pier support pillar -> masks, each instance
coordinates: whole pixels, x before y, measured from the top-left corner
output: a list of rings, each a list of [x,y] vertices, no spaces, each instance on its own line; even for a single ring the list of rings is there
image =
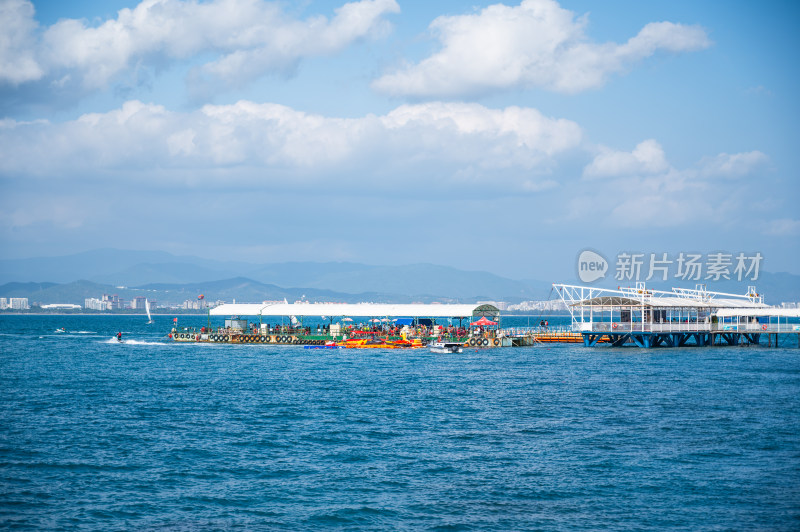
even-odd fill
[[[631,337],[638,347],[645,348],[651,348],[651,339],[650,335],[631,335]]]
[[[740,337],[740,335],[736,333],[723,333],[721,336],[726,342],[728,346],[738,345]]]
[[[583,335],[584,345],[587,347],[594,347],[598,342],[602,338],[603,334],[598,334],[584,333]]]
[[[743,335],[745,340],[750,344],[752,344],[756,345],[759,343],[760,335],[759,333],[744,333]]]

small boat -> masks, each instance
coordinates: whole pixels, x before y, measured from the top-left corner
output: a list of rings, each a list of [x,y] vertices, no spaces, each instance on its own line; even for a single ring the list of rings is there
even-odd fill
[[[455,342],[434,342],[428,345],[431,352],[444,354],[449,353],[459,353],[463,352],[462,344]]]
[[[58,333],[66,333],[66,332],[65,328],[61,327],[63,328],[56,329],[55,332]]]

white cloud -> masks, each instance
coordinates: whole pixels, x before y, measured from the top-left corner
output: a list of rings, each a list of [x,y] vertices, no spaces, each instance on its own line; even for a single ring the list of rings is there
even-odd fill
[[[35,39],[34,35],[37,25],[33,19],[34,9],[32,4],[24,0],[7,0],[0,3],[0,83],[7,83],[15,85],[25,82],[40,79],[43,75],[43,70],[36,60],[34,48]]]
[[[581,132],[578,125],[568,120],[547,118],[535,109],[530,108],[510,107],[500,111],[474,104],[432,102],[423,104],[402,106],[389,113],[384,120],[387,127],[397,129],[421,126],[460,135],[488,135],[493,138],[509,137],[511,146],[529,150],[533,153],[552,155],[575,146],[581,141]]]
[[[82,20],[69,19],[61,20],[43,31],[37,40],[32,3],[21,0],[10,0],[0,7],[0,52],[0,82],[16,84],[52,76],[55,86],[75,80],[85,90],[105,88],[124,72],[134,70],[139,63],[162,63],[207,54],[219,56],[201,67],[202,77],[232,85],[241,84],[270,71],[286,69],[305,57],[336,52],[356,40],[386,30],[384,15],[400,11],[395,0],[364,0],[346,4],[336,10],[333,19],[320,16],[299,20],[288,17],[277,4],[258,0],[214,0],[202,3],[179,0],[144,0],[134,8],[120,10],[116,19],[106,21],[95,27]]]
[[[632,152],[615,151],[608,149],[603,149],[585,169],[583,173],[585,177],[615,177],[631,175],[644,175],[660,173],[666,171],[669,167],[663,149],[657,141],[651,139],[640,142]]]
[[[0,175],[44,179],[73,179],[79,181],[115,178],[151,179],[154,185],[169,186],[184,182],[187,173],[214,186],[228,186],[227,180],[243,179],[255,186],[282,187],[301,181],[333,186],[348,183],[383,191],[399,182],[429,186],[474,185],[492,195],[545,190],[555,184],[546,175],[558,162],[558,158],[580,147],[583,138],[580,128],[573,122],[545,117],[533,109],[514,107],[491,109],[475,104],[433,103],[401,106],[385,115],[343,119],[305,113],[280,105],[243,101],[230,105],[208,105],[195,112],[175,113],[158,106],[131,100],[118,109],[105,113],[86,114],[73,121],[57,124],[45,122],[25,123],[4,120],[0,129]],[[487,187],[502,182],[504,186]]]
[[[715,216],[717,212],[711,204],[705,199],[687,194],[671,195],[660,193],[643,194],[635,188],[627,189],[623,200],[611,209],[609,216],[610,221],[615,225],[628,228],[632,227],[641,228],[677,227],[698,223]]]
[[[583,177],[588,178],[618,178],[632,176],[653,176],[668,173],[671,169],[661,145],[652,138],[639,143],[632,152],[618,151],[603,147],[595,157],[583,170]],[[762,152],[755,150],[754,151],[730,154],[722,153],[712,157],[705,157],[695,165],[680,172],[672,172],[672,175],[681,175],[683,179],[689,179],[700,181],[712,178],[734,178],[750,176],[766,166],[769,160],[768,156]]]
[[[700,172],[704,175],[710,177],[728,177],[732,178],[750,175],[755,171],[764,167],[770,159],[763,153],[757,150],[748,152],[732,154],[722,153],[712,158],[707,158],[700,162]]]
[[[736,177],[753,176],[769,159],[764,153],[757,151],[730,154],[724,153],[704,158],[694,165],[681,169],[674,168],[669,163],[662,147],[657,141],[650,139],[639,143],[632,152],[619,151],[603,148],[583,170],[583,185],[581,193],[571,200],[567,211],[569,219],[584,219],[600,217],[609,220],[617,227],[676,227],[716,220],[733,219],[744,206],[752,213],[767,210],[753,204],[751,200],[758,183],[747,181],[736,187],[726,187],[723,194],[719,193],[718,177]]]
[[[777,236],[795,236],[800,235],[800,220],[789,218],[781,218],[768,222],[765,233]]]
[[[0,210],[0,227],[17,229],[38,225],[50,225],[64,229],[71,230],[78,229],[84,226],[91,217],[105,210],[102,205],[88,206],[82,203],[79,199],[68,197],[64,193],[57,195],[51,195],[47,196],[39,194],[34,197],[21,197],[17,194],[10,203]]]
[[[171,156],[182,155],[190,155],[195,153],[196,147],[194,140],[197,134],[193,129],[189,128],[172,134],[167,137],[167,145]]]
[[[519,6],[511,7],[501,4],[492,5],[473,15],[443,16],[434,20],[429,29],[441,40],[441,49],[415,65],[411,65],[377,79],[373,84],[374,88],[388,94],[418,97],[447,97],[488,92],[516,87],[541,87],[558,92],[573,93],[601,86],[610,74],[616,73],[659,51],[682,52],[699,50],[709,46],[710,42],[703,28],[667,22],[649,23],[624,44],[609,43],[599,44],[590,42],[585,33],[586,17],[577,17],[553,0],[523,0]]]

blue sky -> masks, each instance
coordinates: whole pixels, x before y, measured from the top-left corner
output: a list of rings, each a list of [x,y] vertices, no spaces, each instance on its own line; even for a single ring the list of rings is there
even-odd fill
[[[800,273],[800,186],[798,180],[798,9],[795,3],[639,1],[407,2],[400,0],[265,2],[260,0],[35,2],[0,0],[0,136],[0,245],[6,258],[60,255],[104,247],[151,250],[259,262],[302,260],[399,264],[429,262],[509,276],[557,281],[572,279],[577,253],[588,247],[612,258],[622,251],[648,253],[762,253],[764,270]]]

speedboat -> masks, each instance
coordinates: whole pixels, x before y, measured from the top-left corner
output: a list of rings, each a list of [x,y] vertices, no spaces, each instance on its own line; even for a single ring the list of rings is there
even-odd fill
[[[455,342],[434,342],[428,345],[431,352],[438,353],[459,353],[463,352],[462,344]]]

